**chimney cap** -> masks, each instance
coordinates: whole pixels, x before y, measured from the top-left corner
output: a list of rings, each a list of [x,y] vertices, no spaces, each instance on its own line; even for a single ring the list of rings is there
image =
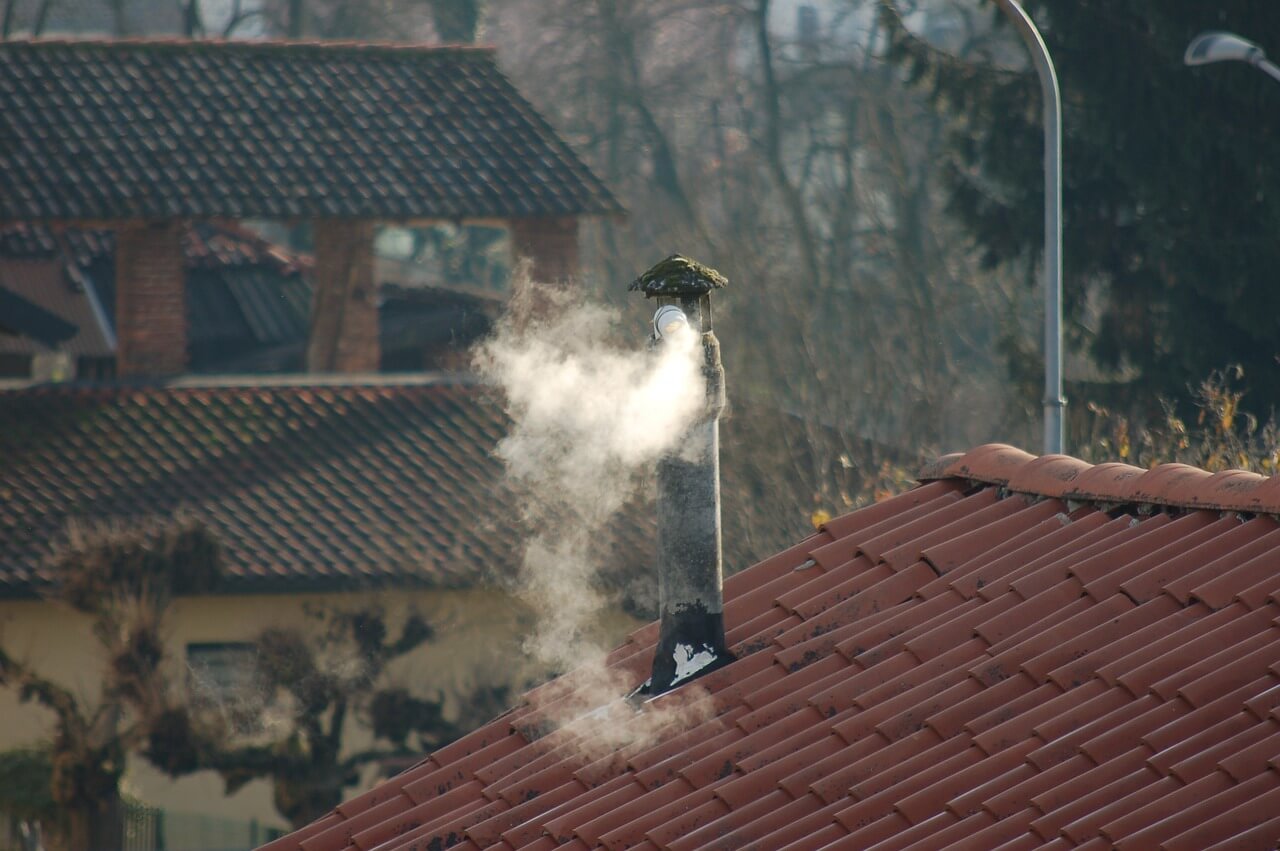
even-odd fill
[[[647,298],[663,296],[704,296],[712,290],[726,287],[728,282],[726,277],[714,269],[678,254],[673,254],[655,265],[632,282],[628,291],[642,291]]]

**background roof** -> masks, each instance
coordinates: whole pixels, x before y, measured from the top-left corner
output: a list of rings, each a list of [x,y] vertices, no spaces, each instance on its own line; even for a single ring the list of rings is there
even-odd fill
[[[232,42],[165,40],[103,41],[16,40],[0,43],[0,139],[0,220],[95,220],[188,217],[344,217],[377,219],[511,217],[619,212],[617,202],[498,69],[492,50],[346,43]]]
[[[512,563],[511,539],[499,532],[506,498],[500,484],[500,463],[490,454],[506,425],[500,409],[478,388],[456,380],[374,379],[370,383],[167,387],[45,385],[0,393],[0,594],[29,593],[51,580],[41,567],[45,555],[62,540],[68,522],[118,522],[188,511],[205,520],[223,543],[228,564],[227,590],[341,587],[390,580],[440,586],[472,585],[502,574]]]
[[[572,849],[923,849],[1104,848],[1141,849],[1273,848],[1280,839],[1280,527],[1274,480],[1252,477],[1234,491],[1224,484],[1241,477],[1170,465],[1149,471],[989,446],[930,467],[930,484],[827,523],[813,538],[726,580],[725,624],[737,662],[634,710],[619,702],[610,741],[625,741],[619,730],[660,727],[656,738],[616,749],[582,736],[600,714],[577,671],[530,692],[519,707],[268,849],[318,851],[427,848]],[[627,685],[642,682],[650,667],[658,626],[638,630],[607,660]],[[693,690],[710,692],[710,721],[687,710]],[[1220,511],[1217,503],[1246,499],[1264,514]],[[555,730],[554,718],[580,719]]]

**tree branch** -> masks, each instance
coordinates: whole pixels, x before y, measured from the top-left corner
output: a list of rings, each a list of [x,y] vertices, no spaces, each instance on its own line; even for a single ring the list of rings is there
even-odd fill
[[[38,37],[43,34],[46,26],[49,14],[54,4],[55,0],[42,0],[41,4],[38,9],[37,15],[33,24],[31,33],[33,37]]]
[[[371,762],[396,757],[402,757],[413,752],[406,748],[372,749],[357,752],[346,757],[339,763],[339,767],[342,772],[354,771]]]
[[[18,689],[22,700],[33,700],[51,710],[64,726],[73,726],[82,719],[77,700],[70,691],[41,676],[25,665],[12,658],[7,652],[0,648],[0,685]]]
[[[0,38],[7,39],[11,35],[13,24],[14,13],[18,0],[6,0],[2,18],[0,18]]]
[[[756,37],[763,78],[763,97],[765,110],[764,149],[767,165],[781,194],[799,242],[800,258],[805,279],[815,285],[821,284],[817,249],[801,193],[788,175],[783,161],[780,93],[774,64],[772,44],[768,29],[770,0],[759,0],[756,9]]]

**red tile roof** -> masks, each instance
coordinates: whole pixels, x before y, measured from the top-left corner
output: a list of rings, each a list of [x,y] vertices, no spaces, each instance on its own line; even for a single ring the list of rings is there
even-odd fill
[[[580,692],[587,674],[574,672],[529,693],[519,707],[301,830],[265,847],[272,851],[459,849],[797,849],[1273,848],[1280,839],[1280,507],[1280,480],[1167,465],[1150,470],[1029,455],[1007,446],[987,446],[931,464],[919,488],[829,522],[811,538],[726,580],[725,623],[739,661],[641,707],[613,706],[623,729],[666,723],[656,741],[612,749],[576,739],[599,715]],[[628,685],[647,674],[657,630],[653,624],[634,633],[607,661]],[[662,713],[697,692],[709,694],[708,713]],[[551,732],[549,719],[576,712],[580,719]]]
[[[0,220],[95,220],[186,217],[273,218],[357,217],[379,219],[556,216],[620,212],[616,200],[498,69],[492,49],[347,43],[150,40],[12,40],[0,44],[0,137],[6,141],[0,161]]]

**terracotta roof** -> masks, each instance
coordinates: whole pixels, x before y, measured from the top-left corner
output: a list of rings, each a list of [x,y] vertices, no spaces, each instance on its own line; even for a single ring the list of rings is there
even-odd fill
[[[0,43],[0,139],[0,220],[85,220],[190,217],[356,217],[382,219],[546,216],[618,212],[618,203],[498,69],[492,49],[341,43],[150,40],[17,40]]]
[[[151,387],[48,385],[0,393],[0,594],[26,593],[49,580],[40,568],[43,556],[59,541],[69,520],[107,521],[169,514],[181,508],[205,519],[223,542],[229,566],[228,590],[345,586],[390,580],[441,586],[471,585],[500,574],[513,560],[502,507],[510,497],[499,485],[501,466],[490,452],[506,426],[502,413],[481,388],[456,379],[348,379],[349,383]]]
[[[1240,473],[1213,474],[1173,464],[1149,470],[1056,457],[1035,458],[1010,447],[988,446],[932,464],[919,488],[829,522],[811,538],[726,580],[725,623],[738,661],[637,709],[615,704],[622,728],[640,729],[667,719],[656,742],[613,749],[574,736],[600,714],[581,696],[586,674],[572,673],[528,693],[519,707],[303,829],[265,847],[311,851],[418,849],[797,849],[1273,848],[1280,839],[1280,510],[1280,482]],[[607,661],[628,685],[647,676],[657,626],[636,631]],[[661,711],[689,705],[694,691],[710,692],[711,717]],[[550,717],[581,717],[548,733]]]

